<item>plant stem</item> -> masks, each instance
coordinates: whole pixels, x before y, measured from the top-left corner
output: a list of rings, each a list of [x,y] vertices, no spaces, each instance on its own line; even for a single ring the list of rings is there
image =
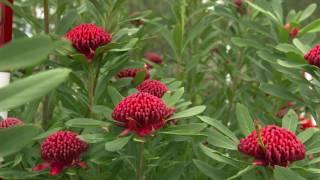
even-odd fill
[[[88,102],[89,118],[93,118],[93,113],[92,109],[94,104],[94,100],[95,92],[94,94],[95,88],[95,80],[94,65],[91,63],[90,62],[88,69],[89,67],[88,80]]]
[[[142,178],[143,172],[142,174],[144,155],[144,143],[142,142],[137,142],[137,154],[136,159],[137,157],[136,162],[136,180],[140,180],[144,179]]]
[[[42,118],[43,127],[46,129],[48,125],[48,123],[47,123],[50,118],[49,95],[46,95],[43,100]],[[49,34],[49,7],[48,0],[44,0],[43,2],[44,16],[44,28],[45,34]],[[46,67],[44,66],[43,70],[46,70]]]

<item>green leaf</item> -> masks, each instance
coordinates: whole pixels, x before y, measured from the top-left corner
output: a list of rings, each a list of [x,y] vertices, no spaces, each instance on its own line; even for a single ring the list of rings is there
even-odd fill
[[[113,152],[121,150],[124,146],[128,143],[132,136],[129,136],[125,137],[121,137],[114,140],[106,143],[105,145],[105,149],[108,151]]]
[[[36,138],[35,136],[34,140],[38,140],[43,139],[52,134],[62,129],[61,127],[56,127],[58,128],[54,128],[47,130],[46,132],[39,134]]]
[[[0,49],[0,71],[8,71],[15,70],[21,68],[25,68],[33,66],[39,64],[45,60],[47,60],[48,55],[55,49],[55,45],[50,39],[50,37],[46,36],[36,36],[32,38],[24,38],[17,40],[13,41]]]
[[[92,127],[106,127],[110,126],[110,123],[102,121],[86,118],[74,118],[76,119],[72,119],[66,122],[65,125],[71,127],[85,128]]]
[[[163,99],[169,107],[170,106],[174,106],[180,99],[183,96],[184,92],[184,88],[182,87],[171,95],[170,93],[166,93],[163,98]]]
[[[278,44],[275,48],[280,51],[287,53],[292,52],[299,55],[303,55],[302,52],[300,52],[297,48],[290,44],[281,43],[283,44]]]
[[[225,176],[221,170],[217,169],[206,163],[202,161],[198,160],[193,160],[194,163],[199,170],[204,174],[209,177],[213,180],[225,180]]]
[[[281,24],[274,14],[273,14],[269,11],[268,11],[253,3],[249,1],[244,1],[247,3],[253,8],[262,13],[269,16],[270,17],[276,22],[279,24]]]
[[[123,98],[123,97],[119,92],[118,90],[111,86],[108,87],[108,92],[111,99],[114,105],[117,105]]]
[[[304,143],[309,139],[317,132],[319,132],[319,129],[317,128],[309,128],[303,131],[299,134],[298,133],[298,137],[302,142],[303,143]]]
[[[317,8],[317,4],[313,3],[314,4],[310,4],[302,13],[299,19],[300,22],[306,19],[312,15],[316,9]]]
[[[294,40],[293,38],[293,44],[304,54],[306,54],[307,53],[309,48],[304,45],[299,39],[295,38]]]
[[[72,27],[73,24],[78,17],[79,15],[77,11],[78,10],[73,9],[72,10],[68,10],[60,21],[57,26],[56,30],[56,34],[59,35],[63,35],[68,31],[70,27]]]
[[[206,108],[206,106],[197,106],[190,108],[186,110],[176,113],[172,116],[170,116],[168,120],[175,119],[184,118],[194,116],[199,114],[203,112]]]
[[[311,154],[318,153],[320,152],[320,147],[317,147],[313,148],[307,151],[307,154]]]
[[[105,135],[103,134],[82,134],[78,136],[76,136],[80,139],[88,143],[96,143],[103,142],[105,139]]]
[[[237,143],[236,143],[222,134],[220,133],[216,130],[209,130],[208,135],[208,142],[213,146],[222,148],[232,150],[237,150]]]
[[[1,144],[0,149],[0,158],[2,155],[2,157],[13,154],[19,151],[27,145],[32,142],[34,137],[35,137],[40,133],[40,129],[34,126],[30,125],[20,125],[22,126],[11,127],[13,128],[0,129],[0,140]]]
[[[287,129],[293,132],[294,134],[298,125],[298,117],[296,113],[291,108],[288,113],[283,117],[282,122],[282,127]]]
[[[247,108],[243,105],[239,103],[237,103],[236,108],[236,115],[238,122],[239,127],[243,135],[246,136],[251,133],[254,129],[254,126],[253,121]]]
[[[254,40],[241,38],[236,37],[232,37],[234,38],[231,38],[232,43],[238,46],[239,47],[251,47],[259,49],[265,49],[266,47],[262,45],[258,42]]]
[[[230,180],[240,177],[253,169],[254,169],[254,166],[250,165],[251,166],[248,166],[242,170],[238,171],[238,173],[237,173],[231,177],[230,177],[226,180]]]
[[[55,69],[44,72],[39,73],[23,79],[18,80],[5,87],[0,89],[0,110],[5,110],[16,107],[36,99],[43,96],[58,86],[67,79],[68,75],[69,75],[70,71],[69,69]]]
[[[191,123],[187,124],[184,124],[180,125],[170,126],[160,131],[160,133],[164,134],[179,135],[202,135],[201,132],[202,131],[207,127],[207,125],[203,123]]]
[[[239,141],[237,137],[236,137],[232,131],[231,131],[224,125],[219,121],[215,119],[209,117],[203,116],[198,116],[199,119],[204,122],[214,127],[219,131],[232,140],[237,144],[239,143]]]
[[[201,143],[200,147],[204,154],[218,162],[230,165],[236,168],[241,168],[244,163],[240,161],[236,160],[233,158],[231,158],[215,150],[211,149],[207,147],[202,144]]]
[[[318,19],[314,21],[302,28],[299,33],[300,36],[304,35],[306,33],[312,33],[319,32],[320,30],[320,19]]]
[[[6,179],[35,179],[35,177],[41,174],[46,173],[44,172],[32,172],[17,170],[6,168],[0,168],[0,177]]]
[[[269,94],[283,99],[295,101],[299,100],[299,98],[287,89],[273,84],[261,83],[260,86],[260,90],[261,88],[264,92]]]
[[[274,170],[274,176],[275,180],[304,180],[306,179],[302,177],[297,173],[286,167],[284,167],[276,166]]]

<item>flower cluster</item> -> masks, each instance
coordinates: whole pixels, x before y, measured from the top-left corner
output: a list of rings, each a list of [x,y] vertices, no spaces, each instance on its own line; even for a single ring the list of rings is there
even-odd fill
[[[305,53],[304,57],[308,62],[309,64],[314,65],[318,67],[320,67],[320,44],[317,45],[313,48],[306,54]]]
[[[41,146],[41,157],[45,163],[39,165],[33,168],[34,171],[40,171],[47,168],[51,168],[50,174],[55,175],[59,174],[65,167],[75,166],[78,165],[82,166],[84,164],[80,160],[81,154],[87,150],[88,145],[84,142],[77,138],[77,134],[73,132],[69,131],[59,131],[47,137],[42,143]]]
[[[261,140],[264,146],[264,148],[259,142],[259,135],[255,130],[245,138],[241,139],[238,148],[239,151],[247,155],[251,156],[255,158],[255,165],[272,166],[276,165],[281,166],[286,166],[290,165],[293,161],[301,160],[305,158],[306,152],[304,144],[297,138],[295,134],[288,130],[274,125],[267,125],[261,129]]]
[[[143,81],[136,89],[140,92],[145,92],[158,97],[161,98],[168,90],[167,86],[160,81],[156,80],[145,80],[147,81]]]
[[[74,48],[79,52],[83,54],[87,57],[89,62],[91,62],[93,57],[94,57],[95,51],[98,47],[106,44],[110,43],[112,39],[111,35],[102,28],[97,26],[93,24],[81,24],[72,29],[66,34],[66,38],[70,40]]]
[[[126,68],[128,69],[124,69],[118,72],[117,75],[118,78],[134,78],[138,73],[143,72],[144,72],[144,80],[146,80],[150,78],[150,73],[148,69],[144,68]]]
[[[24,124],[24,122],[16,118],[12,117],[9,117],[1,121],[0,122],[0,129],[7,128],[15,126]]]

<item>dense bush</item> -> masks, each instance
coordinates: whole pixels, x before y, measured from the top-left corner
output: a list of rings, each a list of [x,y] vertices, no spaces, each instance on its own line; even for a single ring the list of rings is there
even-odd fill
[[[320,20],[315,17],[317,3],[307,3],[295,10],[288,9],[289,1],[273,0],[216,0],[167,0],[159,1],[89,0],[57,1],[16,0],[13,5],[5,0],[0,1],[14,10],[13,40],[0,48],[0,71],[10,72],[12,84],[0,89],[0,111],[9,110],[9,118],[0,121],[0,179],[135,179],[139,180],[182,179],[222,179],[282,179],[319,179],[320,132],[317,125],[320,99],[320,48],[317,34],[320,30]],[[6,32],[11,31],[8,25],[8,12],[1,6],[0,42],[4,43]]]

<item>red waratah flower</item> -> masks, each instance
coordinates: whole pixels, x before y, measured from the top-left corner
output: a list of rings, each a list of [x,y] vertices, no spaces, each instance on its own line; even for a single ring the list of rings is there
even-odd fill
[[[242,5],[243,1],[244,0],[234,0],[234,4],[238,7],[240,7]]]
[[[120,135],[125,135],[132,131],[134,131],[137,135],[141,137],[149,135],[153,133],[154,131],[159,129],[165,125],[165,119],[168,114],[168,110],[164,102],[159,98],[148,93],[138,92],[138,93],[128,96],[121,101],[113,110],[112,116],[114,120],[119,121],[118,125],[123,126],[126,128]]]
[[[146,80],[150,78],[150,73],[148,69],[144,68],[129,68],[131,69],[127,68],[129,69],[124,69],[118,72],[117,75],[118,78],[126,78],[130,77],[133,78],[138,74],[136,73],[143,72],[144,70],[145,74],[145,78],[144,79]]]
[[[41,147],[41,157],[45,163],[39,165],[33,168],[34,171],[40,171],[47,168],[51,168],[50,174],[55,175],[59,174],[65,167],[76,166],[76,165],[83,166],[83,162],[80,161],[80,155],[86,151],[88,146],[86,143],[77,138],[77,134],[73,132],[69,131],[59,131],[49,136],[42,142]]]
[[[24,122],[16,118],[12,117],[9,117],[1,121],[0,122],[0,129],[7,128],[19,125],[23,125],[24,123]]]
[[[315,128],[317,127],[316,124],[313,123],[312,119],[308,118],[306,118],[303,116],[302,115],[299,119],[299,127],[301,130],[305,130],[309,128]]]
[[[317,45],[313,48],[306,54],[305,54],[304,58],[310,63],[308,64],[314,65],[320,67],[320,44]]]
[[[96,48],[103,45],[110,43],[112,39],[111,35],[102,28],[97,26],[93,24],[81,24],[67,32],[66,37],[68,39],[72,42],[73,47],[78,51],[83,54],[87,57],[89,62],[91,62],[94,56]]]
[[[140,92],[145,92],[158,97],[161,98],[168,90],[167,86],[163,83],[161,81],[155,80],[144,80],[136,89]]]
[[[267,165],[276,166],[274,165],[283,166],[287,166],[295,161],[304,159],[306,154],[304,144],[297,138],[295,134],[288,130],[274,125],[267,125],[261,129],[261,138],[264,145],[264,149],[258,142],[259,142],[257,133],[254,131],[249,135],[245,138],[241,139],[238,148],[239,151],[247,155],[251,156],[255,158],[255,164],[258,165],[269,166]]]
[[[151,52],[147,52],[146,54],[145,52],[145,58],[151,62],[155,63],[156,64],[162,64],[162,60],[161,56],[155,53]]]

